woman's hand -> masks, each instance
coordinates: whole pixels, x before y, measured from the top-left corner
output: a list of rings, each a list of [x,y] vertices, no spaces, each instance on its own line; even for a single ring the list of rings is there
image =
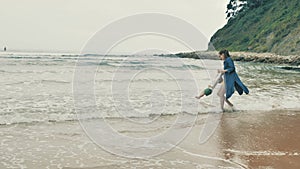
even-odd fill
[[[218,73],[222,73],[222,74],[226,72],[226,70],[220,69],[218,69]]]

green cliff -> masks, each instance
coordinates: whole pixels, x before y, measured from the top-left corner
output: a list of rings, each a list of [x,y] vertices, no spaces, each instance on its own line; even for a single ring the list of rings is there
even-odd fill
[[[284,55],[300,55],[300,0],[261,0],[261,5],[251,8],[245,8],[229,19],[227,24],[213,35],[210,41],[211,44],[218,50],[225,48],[231,51],[263,52],[269,52]]]

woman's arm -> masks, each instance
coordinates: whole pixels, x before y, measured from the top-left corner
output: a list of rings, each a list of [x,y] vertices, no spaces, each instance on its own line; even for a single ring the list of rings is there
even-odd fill
[[[228,60],[227,58],[224,62],[224,69],[220,69],[219,68],[218,73],[222,73],[222,74],[227,72],[231,73],[231,72],[235,71],[235,67],[232,59],[230,57]]]
[[[235,69],[235,68],[233,60],[231,58],[227,58],[229,59],[226,59],[225,63],[226,63],[224,68],[224,70],[225,68],[224,73],[226,72],[230,73],[236,70]]]
[[[220,69],[218,69],[218,73],[222,73],[222,74],[228,71],[226,68],[226,70]]]

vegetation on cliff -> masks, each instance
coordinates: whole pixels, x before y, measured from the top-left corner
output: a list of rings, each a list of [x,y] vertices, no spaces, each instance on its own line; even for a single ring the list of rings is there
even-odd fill
[[[210,41],[214,48],[218,50],[225,48],[231,51],[263,52],[269,52],[284,55],[300,55],[300,0],[243,0],[238,3],[238,0],[230,0],[228,5],[227,16],[229,18],[227,24],[213,35]]]

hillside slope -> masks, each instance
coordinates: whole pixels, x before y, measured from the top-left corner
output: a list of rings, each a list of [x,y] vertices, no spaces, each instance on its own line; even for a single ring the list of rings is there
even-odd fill
[[[214,34],[209,42],[218,50],[225,48],[231,51],[267,52],[283,55],[300,55],[300,0],[264,0],[261,6],[254,9],[242,11],[234,18],[229,19],[228,23]]]

